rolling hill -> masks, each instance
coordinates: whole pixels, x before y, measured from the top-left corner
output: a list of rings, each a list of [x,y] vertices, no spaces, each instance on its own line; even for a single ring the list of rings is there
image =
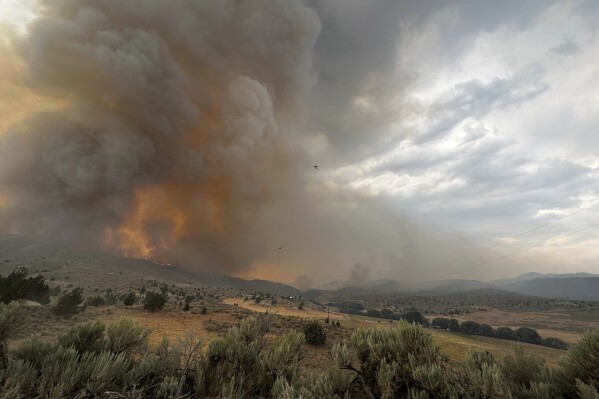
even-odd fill
[[[295,296],[302,295],[301,291],[291,286],[275,282],[255,279],[249,280],[215,272],[199,271],[186,271],[173,266],[158,264],[146,259],[125,258],[94,251],[78,250],[25,237],[6,234],[0,234],[0,273],[7,273],[18,267],[26,267],[34,271],[42,272],[58,284],[68,286],[72,284],[80,285],[84,288],[96,288],[133,287],[143,285],[145,281],[152,280],[178,285],[206,284],[254,292],[262,292],[278,295]],[[514,278],[497,280],[487,282],[463,279],[452,279],[433,281],[413,285],[392,279],[381,279],[358,286],[346,287],[334,290],[311,290],[305,293],[306,298],[324,292],[340,296],[400,294],[429,295],[457,294],[479,290],[489,290],[502,291],[538,297],[589,300],[599,300],[599,275],[587,273],[561,274],[544,274],[532,272]]]
[[[188,272],[173,266],[158,264],[146,259],[125,258],[94,251],[78,250],[25,237],[5,234],[0,234],[0,273],[5,274],[19,267],[26,267],[32,271],[41,272],[58,285],[67,286],[71,285],[80,286],[85,289],[124,288],[139,287],[149,280],[153,280],[178,285],[186,285],[205,284],[245,290],[252,292],[262,292],[280,295],[297,295],[301,292],[293,287],[278,283],[262,280],[249,280],[212,272]]]

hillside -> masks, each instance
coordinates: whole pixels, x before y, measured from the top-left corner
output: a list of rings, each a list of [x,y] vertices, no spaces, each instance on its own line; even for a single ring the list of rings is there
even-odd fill
[[[300,291],[284,284],[261,280],[248,280],[212,272],[188,272],[169,265],[161,265],[146,259],[137,259],[114,256],[94,251],[77,250],[20,236],[0,234],[0,273],[6,274],[18,267],[25,267],[33,271],[42,272],[48,278],[53,280],[56,284],[66,286],[73,284],[90,289],[120,288],[124,289],[139,287],[149,279],[176,285],[191,285],[206,284],[250,291],[270,293],[280,295],[298,295]]]
[[[420,286],[421,289],[427,292],[437,294],[444,294],[455,293],[485,289],[493,289],[498,288],[494,285],[489,283],[476,280],[458,279],[449,279],[445,280],[434,281],[425,283]]]

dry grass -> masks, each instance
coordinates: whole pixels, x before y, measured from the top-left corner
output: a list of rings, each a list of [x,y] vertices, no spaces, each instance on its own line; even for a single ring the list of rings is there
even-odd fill
[[[461,363],[470,347],[482,347],[489,351],[495,358],[501,359],[508,354],[513,353],[513,348],[514,342],[510,341],[487,337],[477,336],[437,330],[429,330],[440,347],[442,353],[448,356],[453,363]],[[534,354],[543,357],[549,365],[556,365],[559,358],[567,352],[560,350],[536,345],[520,343],[526,353]]]
[[[96,320],[108,323],[127,318],[151,330],[150,343],[157,344],[165,335],[172,343],[184,335],[186,331],[191,330],[209,340],[215,339],[224,335],[228,329],[237,324],[242,319],[258,312],[273,311],[278,307],[252,306],[243,307],[217,303],[208,305],[208,315],[200,315],[200,305],[193,303],[191,312],[184,312],[177,306],[172,304],[166,309],[151,313],[138,306],[130,308],[120,307],[89,308],[84,312],[70,319],[63,319],[51,314],[48,308],[30,308],[31,320],[30,326],[19,339],[11,342],[12,348],[23,339],[33,333],[41,333],[44,339],[52,340],[77,323]],[[349,342],[352,332],[358,328],[392,328],[396,323],[368,317],[343,315],[344,319],[340,319],[341,327],[323,323],[327,336],[326,345],[319,347],[305,345],[302,362],[302,366],[309,370],[320,370],[334,366],[330,356],[331,346],[337,342]],[[430,332],[440,347],[443,354],[447,355],[452,363],[460,365],[470,347],[483,347],[499,359],[512,352],[513,342],[493,338],[469,335],[431,329]],[[290,330],[300,330],[307,319],[326,319],[326,312],[310,309],[300,311],[295,309],[292,316],[286,315],[279,311],[273,322],[269,341],[272,342]],[[565,352],[550,348],[522,343],[524,351],[544,357],[549,364],[554,365]]]
[[[535,328],[542,337],[556,337],[561,339],[568,343],[575,343],[579,339],[581,334],[586,331],[599,328],[599,316],[595,319],[590,318],[585,320],[574,318],[571,314],[563,312],[510,312],[498,310],[490,310],[492,311],[477,312],[454,317],[461,321],[469,320],[490,325],[494,327],[504,326],[514,328],[525,327]]]
[[[245,302],[242,300],[235,298],[225,298],[222,302],[225,304],[232,305],[236,304],[237,307],[241,307],[255,312],[264,313],[274,313],[281,316],[289,316],[307,319],[326,319],[328,315],[331,320],[348,320],[350,319],[348,315],[332,312],[328,313],[323,311],[311,308],[309,304],[305,304],[304,309],[301,310],[297,308],[297,305],[273,305],[265,303],[257,304],[249,301]]]

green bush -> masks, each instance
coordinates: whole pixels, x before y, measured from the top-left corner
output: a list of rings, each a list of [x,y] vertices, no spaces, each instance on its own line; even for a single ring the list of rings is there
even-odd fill
[[[123,304],[128,307],[134,305],[136,301],[136,296],[134,292],[130,292],[124,297],[123,302]]]
[[[474,348],[469,350],[465,357],[464,366],[465,374],[461,389],[466,398],[494,398],[499,399],[511,397],[510,388],[498,365],[492,355],[486,350],[479,348]]]
[[[8,365],[7,350],[7,341],[11,338],[23,328],[26,322],[25,314],[21,306],[14,302],[8,304],[0,303],[0,371],[4,370]]]
[[[63,335],[58,338],[58,344],[65,347],[71,347],[80,353],[89,352],[99,353],[104,349],[105,343],[104,339],[105,327],[102,323],[98,322],[93,323],[78,324],[69,330]]]
[[[85,306],[96,307],[106,306],[106,301],[104,297],[99,296],[96,296],[92,297],[87,297],[84,303]]]
[[[45,358],[49,353],[53,351],[54,346],[47,342],[42,341],[39,335],[34,335],[20,344],[20,345],[12,354],[15,359],[22,361],[38,370],[42,367]]]
[[[159,309],[163,309],[167,301],[167,300],[164,294],[153,292],[147,292],[144,299],[144,308],[153,312]]]
[[[105,304],[110,306],[114,306],[117,304],[118,300],[117,296],[115,293],[111,292],[107,292],[104,297],[105,303]]]
[[[76,288],[69,292],[68,292],[59,298],[57,305],[53,308],[53,312],[58,315],[68,317],[78,313],[80,309],[79,307],[83,301],[83,295],[82,297],[83,290],[80,288]]]
[[[514,330],[514,340],[526,343],[539,344],[543,341],[540,336],[536,330],[531,328],[526,327],[522,327]]]
[[[552,337],[546,337],[548,338],[543,338],[541,342],[541,345],[549,347],[563,350],[567,350],[568,348],[568,344],[562,340],[558,338]]]
[[[147,344],[147,338],[150,332],[150,331],[138,325],[134,324],[131,320],[124,319],[109,325],[106,331],[106,347],[110,352],[123,353],[127,355],[131,355],[137,353],[141,353]]]
[[[525,354],[522,348],[519,344],[514,344],[514,354],[505,356],[501,364],[501,369],[503,374],[508,382],[512,392],[516,398],[535,398],[544,391],[549,395],[550,388],[550,383],[555,379],[542,357]],[[540,396],[543,397],[552,397],[550,396]]]
[[[323,345],[326,340],[326,334],[322,326],[317,322],[310,322],[305,324],[303,328],[303,333],[305,337],[306,342],[311,345]]]
[[[41,275],[33,277],[28,277],[28,270],[24,268],[18,268],[10,273],[7,277],[0,276],[0,302],[5,303],[21,299],[26,299],[36,301],[42,304],[48,304],[50,301],[50,291],[48,286],[45,282],[45,278]]]
[[[335,362],[342,370],[348,370],[354,374],[354,380],[369,397],[388,398],[413,397],[452,397],[457,395],[457,385],[450,382],[450,372],[431,335],[420,326],[402,322],[394,329],[358,329],[350,336],[355,355],[355,360],[346,344],[335,344],[332,351],[332,355]],[[348,385],[346,392],[351,389]]]
[[[577,381],[587,385],[599,391],[599,330],[585,333],[579,341],[571,347],[567,354],[560,360],[561,369],[561,374],[560,383],[564,394],[568,397],[575,397],[578,390]]]

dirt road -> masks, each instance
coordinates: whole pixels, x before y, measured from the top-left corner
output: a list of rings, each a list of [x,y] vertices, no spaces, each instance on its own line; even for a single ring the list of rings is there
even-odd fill
[[[242,299],[232,298],[225,298],[222,302],[230,305],[237,304],[237,306],[250,310],[263,313],[269,312],[284,316],[293,316],[302,318],[321,319],[327,319],[327,312],[313,309],[303,309],[301,310],[294,307],[289,307],[277,305],[273,306],[269,304],[258,304],[248,301],[244,303]],[[347,315],[331,312],[330,313],[330,320],[347,320],[351,319]]]

